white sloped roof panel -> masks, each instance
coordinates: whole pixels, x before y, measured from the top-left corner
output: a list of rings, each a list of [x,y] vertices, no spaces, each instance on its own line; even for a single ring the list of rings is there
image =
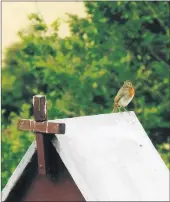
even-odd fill
[[[135,112],[125,112],[79,117],[66,119],[56,120],[58,122],[62,122],[66,123],[66,135],[56,135],[58,140],[53,141],[59,154],[80,190],[87,201],[169,201],[169,171],[158,153],[154,147],[134,113]]]

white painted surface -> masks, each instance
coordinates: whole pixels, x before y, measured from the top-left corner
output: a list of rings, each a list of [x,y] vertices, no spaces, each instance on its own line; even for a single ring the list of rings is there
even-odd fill
[[[80,190],[87,201],[169,201],[169,171],[148,137],[133,111],[129,113],[125,112],[124,113],[108,114],[80,117],[68,119],[61,119],[56,122],[66,122],[66,135],[56,135],[57,139],[53,142],[58,152]]]
[[[30,146],[26,153],[25,154],[17,167],[8,181],[7,185],[6,185],[2,191],[2,201],[5,201],[7,198],[9,194],[19,179],[23,173],[23,172],[30,161],[36,149],[36,145],[35,140]]]

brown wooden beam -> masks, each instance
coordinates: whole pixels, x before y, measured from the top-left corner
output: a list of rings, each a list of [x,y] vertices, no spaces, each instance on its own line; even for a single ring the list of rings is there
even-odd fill
[[[47,134],[53,135],[56,134],[64,134],[65,132],[65,124],[63,123],[56,123],[51,121],[47,121],[47,106],[46,97],[42,95],[37,95],[33,97],[33,106],[34,116],[35,120],[29,120],[23,119],[19,120],[18,124],[18,128],[19,130],[30,131],[35,132],[36,136],[37,153],[38,159],[38,166],[39,174],[42,175],[46,175],[48,171],[49,170],[50,170],[48,161],[49,155],[48,148],[50,144],[52,136],[48,136]]]
[[[36,138],[37,150],[38,162],[38,166],[39,174],[42,175],[46,175],[47,173],[47,169],[46,156],[45,152],[46,154],[45,142],[44,134],[42,133],[36,133]],[[38,95],[33,97],[33,109],[35,121],[38,123],[39,121],[40,123],[47,120],[47,108],[46,97],[44,96]]]
[[[36,137],[37,149],[38,162],[39,174],[42,175],[46,175],[47,171],[47,167],[45,151],[44,142],[44,135],[41,133],[36,133]]]
[[[19,119],[18,125],[18,129],[21,130],[27,131],[38,132],[49,134],[64,134],[65,132],[65,124],[63,123],[57,123],[49,121],[37,122],[33,120],[21,119],[20,121]]]

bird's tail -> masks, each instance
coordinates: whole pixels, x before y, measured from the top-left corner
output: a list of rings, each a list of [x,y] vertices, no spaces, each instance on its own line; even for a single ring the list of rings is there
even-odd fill
[[[117,103],[114,103],[113,110],[112,112],[115,113],[117,112],[118,107]]]

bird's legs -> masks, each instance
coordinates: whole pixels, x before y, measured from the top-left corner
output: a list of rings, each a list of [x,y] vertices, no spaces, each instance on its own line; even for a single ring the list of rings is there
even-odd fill
[[[120,111],[121,107],[118,107],[119,112],[121,112],[121,109]]]
[[[125,107],[122,108],[127,112],[128,112],[129,116],[131,114],[129,113],[131,112],[127,111]]]
[[[121,109],[123,107],[119,106],[118,109],[121,115],[123,115]]]
[[[127,112],[126,108],[124,106],[123,109]]]

